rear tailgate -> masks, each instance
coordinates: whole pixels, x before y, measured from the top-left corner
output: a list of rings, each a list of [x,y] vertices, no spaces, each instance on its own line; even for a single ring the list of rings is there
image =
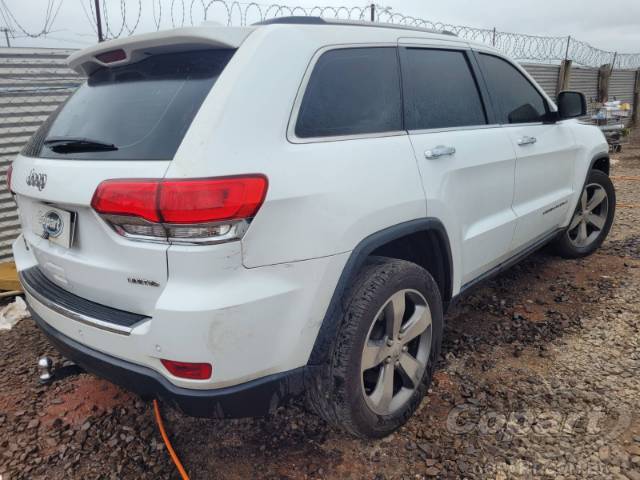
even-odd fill
[[[41,271],[52,281],[64,289],[89,300],[115,308],[150,316],[167,279],[166,245],[131,241],[115,233],[90,207],[92,197],[99,183],[107,178],[163,177],[170,161],[118,162],[57,160],[20,157],[13,164],[12,187],[15,192],[25,241],[36,258]],[[43,237],[43,227],[38,218],[42,213],[54,209],[71,212],[75,217],[73,225],[62,225],[72,230],[72,243],[68,248]],[[33,181],[35,175],[46,180],[35,185]],[[141,284],[137,280],[148,280],[147,284]]]
[[[143,35],[104,43],[73,55],[69,65],[89,76],[87,80],[41,128],[14,162],[11,186],[16,195],[25,242],[33,254],[42,273],[50,280],[65,290],[94,302],[125,311],[151,316],[168,278],[166,238],[150,239],[128,238],[91,207],[94,194],[103,181],[117,179],[162,179],[193,119],[237,48],[252,29],[208,28],[180,29]]]

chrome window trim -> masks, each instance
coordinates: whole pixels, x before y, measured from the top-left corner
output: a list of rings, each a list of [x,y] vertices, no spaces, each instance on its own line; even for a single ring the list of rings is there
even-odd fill
[[[26,293],[45,307],[59,314],[83,324],[114,333],[128,336],[132,332],[133,328],[119,325],[107,322],[79,313],[61,305],[45,297],[37,291],[26,282],[24,277],[20,272],[20,281]]]
[[[423,39],[404,37],[396,43],[387,42],[371,43],[358,43],[327,45],[317,50],[313,55],[306,69],[297,91],[288,122],[286,136],[289,143],[296,144],[306,144],[380,138],[408,135],[417,135],[433,133],[442,133],[454,131],[480,130],[492,128],[507,128],[537,126],[544,125],[544,122],[513,123],[498,123],[479,125],[427,129],[394,131],[360,134],[302,138],[294,134],[301,104],[314,68],[322,54],[334,50],[351,48],[402,47],[408,48],[441,49],[452,50],[464,52],[475,52],[488,54],[501,58],[521,72],[537,92],[542,95],[545,100],[549,101],[550,112],[555,104],[546,93],[535,83],[531,82],[530,76],[524,68],[509,58],[490,48],[483,49],[462,41],[456,44],[452,41],[432,45],[431,39]]]
[[[364,139],[369,139],[390,137],[407,135],[407,131],[392,131],[390,132],[386,132],[362,134],[341,135],[322,137],[316,137],[302,138],[298,137],[293,134],[293,139],[289,138],[288,139],[291,143],[298,144],[308,144],[315,143],[334,142]]]
[[[449,127],[425,129],[408,130],[409,135],[415,135],[437,133],[442,133],[460,131],[482,130],[489,129],[500,128],[504,125],[498,124],[485,124],[481,125],[462,126],[456,127]]]
[[[545,125],[545,122],[537,122],[533,123],[526,123],[504,124],[497,123],[493,124],[471,126],[453,127],[426,129],[410,130],[406,133],[410,135],[416,135],[438,133],[442,133],[460,131],[468,131],[501,128],[528,127]]]
[[[337,135],[331,136],[302,138],[297,136],[295,132],[295,128],[299,114],[300,107],[312,73],[320,57],[325,53],[329,51],[353,48],[370,48],[391,47],[397,49],[398,45],[397,42],[376,42],[372,43],[356,43],[328,45],[316,50],[307,66],[296,95],[288,122],[286,138],[291,144],[302,144],[330,142],[378,138],[408,135],[405,130],[367,133],[363,134]]]

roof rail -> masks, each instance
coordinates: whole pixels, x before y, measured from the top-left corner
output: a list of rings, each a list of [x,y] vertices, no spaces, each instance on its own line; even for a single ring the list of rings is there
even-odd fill
[[[317,16],[286,16],[282,17],[277,17],[265,20],[260,21],[252,24],[253,25],[258,25],[285,24],[307,24],[320,25],[327,24],[327,22],[324,18]]]
[[[424,28],[413,26],[387,23],[356,20],[330,19],[315,16],[284,16],[261,21],[252,24],[258,26],[264,25],[283,24],[310,25],[330,25],[372,27],[397,29],[454,36],[458,36],[454,33],[449,31]]]

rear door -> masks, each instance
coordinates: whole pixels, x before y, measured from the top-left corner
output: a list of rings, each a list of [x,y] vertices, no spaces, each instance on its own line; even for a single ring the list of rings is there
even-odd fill
[[[176,151],[199,108],[232,55],[234,50],[201,50],[151,55],[138,62],[110,68],[104,67],[92,73],[87,80],[35,135],[14,163],[12,186],[16,194],[25,242],[34,255],[41,270],[48,278],[66,290],[98,303],[141,314],[151,314],[167,278],[167,242],[140,242],[135,236],[150,227],[142,221],[125,232],[106,218],[99,216],[91,207],[93,195],[102,181],[110,179],[163,178]]]
[[[515,153],[507,134],[494,123],[490,107],[483,99],[473,55],[460,44],[431,46],[418,40],[400,40],[400,49],[405,107],[405,127],[409,133],[421,175],[427,199],[427,214],[443,220],[453,245],[452,251],[461,252],[461,258],[456,259],[461,272],[461,283],[465,284],[488,270],[508,254],[515,226],[515,215],[511,208],[514,187]]]
[[[513,208],[519,218],[511,249],[518,250],[556,230],[567,215],[573,190],[574,166],[577,154],[577,145],[568,125],[562,122],[548,123],[549,104],[542,94],[518,67],[501,57],[486,53],[478,53],[478,59],[490,94],[497,109],[498,120],[502,124],[512,143],[517,155],[515,174],[515,185]]]

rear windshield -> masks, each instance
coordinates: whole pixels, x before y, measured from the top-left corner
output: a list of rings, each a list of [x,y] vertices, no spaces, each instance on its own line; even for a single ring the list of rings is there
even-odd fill
[[[128,65],[96,70],[88,79],[46,123],[25,148],[23,153],[30,156],[49,158],[100,160],[153,160],[172,159],[185,134],[202,103],[233,54],[234,50],[202,50],[186,52],[154,55],[141,61]]]

